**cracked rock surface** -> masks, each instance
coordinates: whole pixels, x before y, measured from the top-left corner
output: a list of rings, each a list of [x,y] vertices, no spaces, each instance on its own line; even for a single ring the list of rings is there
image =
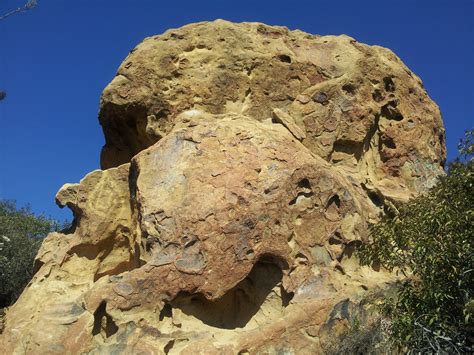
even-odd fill
[[[75,217],[72,230],[48,235],[36,259],[36,274],[15,305],[8,312],[5,330],[0,336],[0,347],[8,353],[180,354],[322,353],[329,333],[348,325],[346,312],[338,311],[397,280],[388,272],[360,266],[353,253],[356,246],[368,239],[368,224],[378,220],[386,204],[406,200],[428,189],[442,173],[445,157],[444,130],[438,108],[427,95],[420,81],[393,53],[385,48],[364,45],[347,36],[320,36],[257,23],[236,24],[220,20],[193,24],[146,39],[130,53],[101,97],[100,121],[107,141],[100,156],[103,170],[91,172],[78,184],[65,184],[57,194],[57,204],[71,208]]]

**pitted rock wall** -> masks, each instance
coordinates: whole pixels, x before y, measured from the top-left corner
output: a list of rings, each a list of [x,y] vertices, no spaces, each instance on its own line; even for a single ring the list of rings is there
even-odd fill
[[[221,20],[190,25],[147,39],[130,53],[101,97],[100,121],[106,140],[101,156],[103,170],[91,172],[78,184],[67,184],[57,193],[57,204],[71,208],[75,217],[72,229],[47,236],[36,259],[37,272],[17,303],[9,309],[0,347],[8,353],[191,354],[322,353],[330,334],[348,326],[346,308],[385,288],[397,279],[395,274],[360,266],[354,254],[355,247],[368,240],[368,225],[378,220],[388,203],[404,201],[428,189],[443,172],[445,154],[443,126],[437,106],[429,99],[419,80],[389,49],[361,44],[346,36],[319,36],[256,23],[235,24]]]

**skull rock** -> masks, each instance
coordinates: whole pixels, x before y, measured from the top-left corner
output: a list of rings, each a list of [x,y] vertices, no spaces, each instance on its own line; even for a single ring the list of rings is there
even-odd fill
[[[16,304],[8,311],[6,327],[0,338],[0,347],[8,353],[206,353],[321,353],[335,323],[340,328],[347,327],[350,307],[397,278],[389,272],[360,266],[353,253],[356,246],[368,239],[367,225],[378,220],[386,203],[405,200],[427,189],[442,172],[445,155],[442,122],[436,105],[430,100],[419,81],[389,49],[364,45],[346,36],[316,36],[284,28],[254,23],[235,24],[220,20],[209,23],[192,24],[147,39],[130,53],[101,97],[100,121],[106,140],[101,157],[103,170],[90,173],[78,184],[67,184],[57,193],[57,204],[71,208],[75,217],[72,229],[47,236],[36,259],[37,273]]]

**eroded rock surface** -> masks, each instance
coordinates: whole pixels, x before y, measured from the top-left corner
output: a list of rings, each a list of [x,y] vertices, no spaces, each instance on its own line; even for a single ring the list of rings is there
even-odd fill
[[[367,180],[368,189],[381,190],[385,196],[407,199],[410,192],[431,186],[445,159],[444,130],[438,107],[428,97],[419,79],[388,49],[359,43],[347,36],[319,36],[257,23],[235,24],[219,20],[214,22],[193,24],[148,38],[131,52],[120,67],[115,78],[104,91],[101,101],[100,119],[106,138],[106,144],[102,152],[102,167],[107,168],[128,162],[138,152],[150,146],[172,130],[184,110],[197,109],[216,114],[231,113],[243,114],[260,121],[270,118],[274,109],[278,109],[289,115],[304,134],[303,143],[308,149],[332,164],[343,167]]]
[[[415,76],[387,49],[360,44],[346,36],[319,36],[253,23],[235,24],[220,20],[209,23],[193,24],[147,39],[132,51],[102,95],[100,117],[106,140],[101,159],[104,170],[91,172],[77,185],[66,184],[57,194],[58,205],[71,207],[75,217],[72,230],[48,235],[37,257],[37,273],[16,304],[9,311],[0,346],[9,353],[233,354],[272,353],[321,353],[335,318],[337,306],[358,301],[395,280],[394,274],[359,266],[353,252],[356,246],[368,239],[368,224],[378,220],[386,203],[406,200],[429,187],[441,173],[444,160],[444,131],[439,112]]]

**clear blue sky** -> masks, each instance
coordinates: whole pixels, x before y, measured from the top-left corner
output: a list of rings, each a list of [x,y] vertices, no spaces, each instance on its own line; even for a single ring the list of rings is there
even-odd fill
[[[15,15],[0,22],[0,88],[8,92],[7,98],[0,102],[0,198],[14,199],[21,205],[30,204],[34,212],[43,213],[62,220],[71,216],[68,210],[60,210],[54,203],[54,195],[64,182],[77,182],[87,173],[99,167],[99,153],[104,140],[97,118],[100,93],[115,74],[117,68],[128,52],[145,37],[192,22],[221,18],[233,21],[254,21],[281,25],[317,34],[347,34],[362,42],[390,47],[422,79],[429,94],[441,108],[447,132],[448,158],[453,159],[456,155],[456,146],[464,130],[474,127],[474,0],[402,0],[384,1],[344,0],[278,1],[242,0],[230,1],[87,0],[38,0],[38,7],[29,12]],[[0,14],[23,4],[26,0],[0,0]]]

